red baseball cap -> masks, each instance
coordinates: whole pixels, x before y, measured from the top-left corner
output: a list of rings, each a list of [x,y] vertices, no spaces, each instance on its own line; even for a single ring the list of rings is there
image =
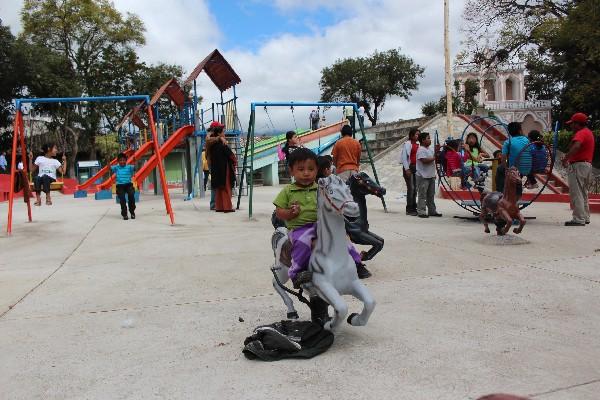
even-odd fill
[[[574,114],[573,114],[570,120],[566,122],[566,124],[570,124],[574,122],[583,123],[587,123],[588,119],[588,117],[586,114],[582,113],[576,113]]]
[[[213,121],[213,123],[212,121],[209,127],[210,129],[215,128],[224,127],[224,125],[217,121]]]

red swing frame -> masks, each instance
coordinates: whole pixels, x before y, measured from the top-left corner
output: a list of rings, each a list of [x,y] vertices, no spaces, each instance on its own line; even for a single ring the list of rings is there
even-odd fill
[[[147,104],[147,112],[153,140],[153,145],[155,154],[160,155],[160,149],[158,143],[158,137],[154,120],[153,111],[149,96],[145,95],[135,95],[133,96],[82,97],[74,98],[51,98],[29,99],[20,99],[16,100],[16,113],[13,125],[13,138],[10,169],[10,182],[7,219],[7,227],[6,232],[10,236],[12,232],[15,178],[17,173],[16,162],[17,150],[20,145],[23,164],[23,169],[26,175],[28,172],[28,162],[26,162],[27,149],[25,139],[23,116],[21,109],[21,104],[26,103],[95,102],[119,101],[142,100]],[[161,184],[166,210],[169,216],[171,225],[175,223],[173,211],[168,190],[164,166],[161,159],[157,164],[159,171]],[[28,221],[32,223],[32,215],[30,197],[26,197]]]

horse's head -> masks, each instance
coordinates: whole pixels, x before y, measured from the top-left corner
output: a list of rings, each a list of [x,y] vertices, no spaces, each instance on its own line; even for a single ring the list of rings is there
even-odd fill
[[[371,179],[369,175],[364,172],[357,172],[359,173],[352,174],[348,181],[349,187],[350,185],[350,190],[353,195],[374,195],[381,198],[386,194],[386,189],[379,185],[373,180]]]
[[[508,169],[506,173],[506,179],[509,183],[514,184],[520,182],[521,180],[522,179],[518,169],[517,168],[513,166]]]
[[[330,175],[330,176],[318,179],[319,193],[323,200],[322,203],[326,210],[332,212],[352,218],[357,218],[360,214],[359,207],[354,201],[349,187],[344,183],[342,179],[335,175]]]

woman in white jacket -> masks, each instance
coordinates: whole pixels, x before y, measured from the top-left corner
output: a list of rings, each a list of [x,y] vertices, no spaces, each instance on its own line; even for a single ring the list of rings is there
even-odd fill
[[[416,216],[417,215],[417,202],[416,173],[416,155],[419,145],[417,139],[420,132],[418,128],[411,128],[409,132],[408,139],[402,146],[400,157],[400,161],[403,166],[403,175],[407,189],[407,193],[406,214]]]

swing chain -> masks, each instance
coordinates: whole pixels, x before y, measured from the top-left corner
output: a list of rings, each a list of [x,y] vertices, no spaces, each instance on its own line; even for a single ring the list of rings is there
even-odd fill
[[[268,118],[271,125],[271,127],[275,132],[276,130],[276,129],[273,123],[267,108],[268,107],[264,106],[264,110]]]
[[[290,106],[291,111],[295,127],[296,131],[298,129],[295,118],[294,109],[294,107],[292,106]]]

